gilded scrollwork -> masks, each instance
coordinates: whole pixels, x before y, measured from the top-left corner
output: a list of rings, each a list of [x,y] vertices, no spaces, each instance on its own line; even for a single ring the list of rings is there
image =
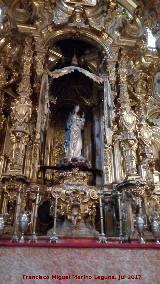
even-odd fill
[[[94,226],[94,222],[96,211],[96,204],[98,199],[98,195],[95,187],[88,186],[86,183],[83,183],[79,184],[73,180],[73,184],[71,179],[70,178],[70,183],[68,183],[68,178],[66,175],[64,184],[62,184],[58,189],[56,186],[52,188],[51,193],[54,199],[57,193],[58,195],[59,193],[59,199],[58,208],[57,212],[59,216],[64,216],[66,220],[70,221],[74,226],[75,226],[82,223],[80,222],[87,222],[88,224],[92,224],[92,226]],[[61,194],[60,192],[61,189]],[[73,230],[72,228],[71,231]]]

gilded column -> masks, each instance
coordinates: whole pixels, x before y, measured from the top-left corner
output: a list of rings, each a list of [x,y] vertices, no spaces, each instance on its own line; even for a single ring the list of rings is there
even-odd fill
[[[109,103],[109,109],[107,109],[107,120],[111,119],[110,118],[110,111],[112,112],[111,117],[112,117],[112,121],[108,122],[112,124],[110,126],[107,130],[108,134],[106,135],[106,130],[104,130],[105,136],[109,137],[105,137],[104,142],[104,182],[105,184],[114,182],[115,180],[115,167],[114,163],[115,159],[114,154],[114,137],[113,139],[114,132],[115,112],[114,107],[114,103],[113,101],[112,111],[111,108],[110,110],[111,106]],[[111,92],[111,96],[110,100],[114,101],[114,100],[116,96],[116,79],[117,81],[116,74],[116,65],[118,54],[118,48],[115,46],[113,46],[112,51],[112,55],[111,57],[107,59],[107,66],[104,66],[105,70],[104,71],[104,80],[108,80],[107,88],[110,88]],[[107,90],[108,94],[109,96],[109,90]],[[106,115],[105,112],[104,115]]]
[[[147,121],[147,110],[146,108],[150,92],[148,76],[145,72],[141,70],[137,70],[137,82],[136,95],[138,99],[138,104],[136,109],[138,117],[138,122],[137,126],[138,130],[138,139],[139,141],[138,148],[140,167],[140,173],[143,179],[147,181],[148,182],[153,182],[153,173],[154,169],[153,154],[151,146],[152,134],[152,130]]]
[[[117,86],[118,78],[117,66],[118,60],[118,47],[116,46],[112,46],[112,57],[107,60],[108,63],[109,79],[111,86],[113,99],[115,100],[114,107],[114,111],[113,128],[112,147],[113,158],[112,159],[114,170],[112,176],[112,181],[119,182],[123,179],[123,178],[122,157],[120,145],[121,141],[121,136],[120,129],[118,126],[117,121],[120,119],[118,118],[119,112],[119,105],[117,102],[118,90]]]
[[[29,125],[32,111],[32,103],[30,97],[32,91],[30,79],[31,72],[31,68],[33,56],[32,45],[32,41],[29,37],[25,40],[25,44],[22,62],[23,67],[22,72],[21,82],[20,83],[17,91],[19,96],[12,104],[11,120],[11,126],[9,135],[11,140],[12,148],[11,153],[9,158],[10,160],[6,175],[24,175],[24,169],[26,149],[30,138],[30,129]]]
[[[129,94],[128,95],[127,76],[127,66],[128,60],[127,56],[124,51],[123,53],[122,51],[121,58],[119,64],[119,73],[120,101],[120,118],[121,136],[121,140],[122,138],[121,144],[124,160],[125,174],[128,179],[133,178],[137,176],[138,176],[137,167],[136,148],[137,150],[137,141],[135,133],[137,120],[136,114],[134,112],[131,108]]]
[[[36,75],[35,78],[34,87],[35,91],[38,95],[39,98],[40,92],[41,82],[42,76],[44,72],[44,65],[46,52],[47,48],[45,48],[41,38],[40,36],[35,36],[34,41],[35,39],[35,54],[34,58]],[[36,111],[37,109],[36,129],[34,139],[32,154],[32,170],[31,177],[33,182],[35,182],[37,178],[38,168],[39,164],[40,146],[40,137],[41,125],[41,121],[43,114],[41,113],[40,102],[40,100],[37,104]]]
[[[6,160],[5,162],[4,151],[5,143],[6,139],[5,138],[7,130],[8,124],[5,117],[3,113],[4,99],[4,95],[3,90],[11,81],[11,79],[8,83],[7,78],[7,73],[4,66],[3,59],[1,59],[0,68],[0,138],[1,136],[0,145],[0,175],[1,177],[4,167]]]
[[[39,84],[39,88],[40,90],[40,85],[42,74],[43,76],[44,68],[45,56],[47,51],[47,47],[45,47],[41,37],[40,36],[36,36],[34,37],[35,43],[35,51],[36,53],[34,57],[35,63],[35,67],[37,78],[35,84]]]
[[[110,145],[105,144],[104,149],[104,182],[105,184],[112,183],[113,181],[113,157],[112,146]]]
[[[1,176],[4,164],[4,148],[5,138],[5,134],[7,127],[7,123],[5,122],[6,120],[3,113],[3,108],[4,98],[3,91],[2,93],[0,89],[0,134],[1,138],[0,143],[0,176]]]

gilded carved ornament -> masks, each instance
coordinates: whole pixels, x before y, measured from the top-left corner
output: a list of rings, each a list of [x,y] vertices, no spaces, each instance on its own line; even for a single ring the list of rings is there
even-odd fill
[[[98,196],[95,188],[89,188],[89,187],[85,189],[83,187],[83,190],[78,188],[76,184],[72,186],[71,183],[66,190],[63,186],[59,187],[60,188],[52,187],[51,191],[51,195],[55,198],[58,197],[59,200],[58,205],[58,209],[57,211],[58,215],[63,216],[74,224],[76,224],[85,218],[88,217],[91,224],[94,225],[94,218],[96,211],[96,205],[98,198]]]
[[[150,144],[151,144],[152,135],[152,131],[151,127],[150,127],[145,123],[140,130],[140,136],[144,143],[149,145]]]
[[[72,33],[72,25],[73,27],[72,19],[70,23],[70,18],[74,13],[73,17],[75,21],[79,25],[85,29],[78,34],[74,30],[75,36],[81,36],[85,35],[86,38],[90,38],[91,41],[94,40],[99,44],[103,44],[103,48],[105,48],[107,54],[109,53],[111,42],[112,44],[112,39],[108,36],[106,30],[105,32],[104,19],[105,15],[102,14],[103,8],[102,1],[95,1],[93,6],[92,2],[90,7],[89,1],[85,2],[86,1],[78,1],[78,5],[75,6],[76,1],[69,1],[65,3],[64,1],[59,1],[55,3],[55,1],[46,1],[47,6],[45,14],[51,12],[55,13],[57,9],[63,13],[63,19],[65,18],[65,14],[69,16],[68,27],[70,27],[67,32],[66,36]],[[53,27],[49,26],[50,22],[49,17],[46,21],[46,26],[41,27],[41,28],[37,26],[37,32],[35,26],[28,25],[28,33],[35,34],[40,32],[39,28],[41,29],[44,40],[49,39],[50,35],[48,32],[52,30],[55,40],[59,36],[63,35],[64,38],[66,32],[60,28],[60,30],[54,29]],[[33,1],[33,6],[34,4],[36,13],[39,18],[37,21],[41,22],[41,16],[42,16],[39,12],[39,8],[43,6],[42,1]],[[42,73],[42,68],[40,64],[41,59],[39,54],[36,59],[40,67],[37,67],[37,71],[39,68],[38,74]],[[20,24],[19,27],[20,31],[27,33],[27,25]],[[134,44],[129,38],[128,41],[124,40],[124,44]],[[84,15],[88,22],[89,26],[82,20]],[[93,29],[93,33],[89,32],[90,28]],[[130,6],[134,7],[133,3],[130,3],[129,7]],[[96,35],[96,31],[102,34]],[[108,11],[105,7],[105,13]],[[83,10],[83,5],[86,8]],[[101,37],[99,41],[99,36]],[[48,27],[47,29],[44,27]],[[131,34],[131,30],[129,33]],[[112,35],[113,37],[114,31]],[[125,5],[127,4],[122,3]],[[56,4],[56,9],[55,7]]]
[[[103,21],[100,15],[102,14],[102,9],[107,10],[108,2],[110,2],[109,6],[113,7],[113,1],[106,1],[104,4],[103,1],[88,0],[84,1],[69,1],[65,0],[57,1],[45,1],[45,7],[44,5],[44,1],[34,1],[26,1],[24,4],[22,1],[22,6],[19,10],[19,5],[20,1],[15,1],[8,4],[10,18],[15,20],[20,23],[25,24],[29,19],[31,20],[34,16],[38,16],[43,18],[43,23],[44,20],[49,22],[51,12],[54,11],[54,15],[55,23],[59,24],[64,22],[66,23],[74,10],[77,14],[76,18],[80,21],[83,16],[84,15],[78,16],[79,12],[81,14],[80,10],[75,11],[78,9],[85,8],[84,13],[82,14],[86,14],[89,22],[96,29],[103,28]],[[116,2],[127,9],[132,16],[134,13],[137,8],[137,2],[130,0],[120,0]],[[43,12],[41,11],[43,7]],[[16,14],[16,19],[14,18]],[[99,14],[99,19],[97,18]]]
[[[31,111],[32,113],[30,101],[28,102],[27,103],[26,97],[22,97],[24,96],[20,97],[20,99],[16,101],[12,108],[12,121],[14,121],[17,123],[15,124],[22,125],[23,127],[23,123],[28,123],[29,119],[31,116]]]
[[[122,120],[123,124],[129,132],[130,131],[131,131],[135,128],[136,124],[136,116],[133,111],[132,111],[128,109],[129,110],[125,109],[127,110],[123,110],[122,113]]]
[[[6,69],[1,61],[0,66],[0,89],[4,89],[14,83],[18,78],[18,72],[16,70],[12,69],[12,74],[11,79],[8,80],[8,78],[10,74],[11,73],[7,70]]]
[[[19,82],[18,91],[20,97],[16,99],[12,106],[12,112],[11,117],[12,115],[12,121],[16,124],[19,129],[19,127],[23,129],[23,123],[25,126],[28,122],[31,116],[31,108],[32,104],[30,98],[30,96],[32,92],[30,81],[30,72],[32,61],[32,56],[33,52],[31,50],[31,40],[29,39],[30,40],[26,40],[26,46],[25,44],[24,54],[22,62],[23,66],[22,78],[20,84]]]
[[[44,49],[44,44],[40,38],[39,37],[35,37],[36,54],[34,57],[35,62],[36,66],[36,73],[38,77],[37,82],[39,78],[40,79],[44,71],[44,65],[45,57],[47,52],[45,48]],[[41,46],[40,48],[38,47]]]
[[[104,23],[104,16],[102,12],[103,10],[103,4],[101,7],[101,1],[98,1],[98,5],[99,9],[92,7],[88,11],[86,7],[84,12],[83,7],[83,3],[73,8],[73,2],[71,6],[68,4],[64,5],[63,1],[58,1],[55,8],[52,7],[54,16],[53,15],[53,20],[55,24],[56,25],[61,24],[64,22],[65,24],[68,23],[68,27],[72,27],[73,26],[72,17],[76,25],[80,25],[82,27],[86,27],[88,30],[89,26],[82,20],[87,19],[88,23],[89,23],[90,27],[102,33],[102,37],[107,38],[106,32],[105,34],[104,31],[105,28]],[[129,39],[127,40],[126,38],[126,44],[132,45],[133,41]],[[44,33],[44,30],[45,26],[41,26],[41,30],[42,28]],[[121,41],[125,44],[125,39]],[[131,35],[131,29],[128,34]],[[46,26],[50,24],[50,22],[48,22]],[[36,4],[40,6],[40,3]],[[29,30],[31,27],[28,26]],[[85,14],[85,18],[83,19],[83,18]],[[39,17],[41,17],[40,14]],[[74,15],[73,16],[73,17],[70,16]],[[70,6],[65,6],[68,5]],[[22,29],[23,31],[23,26]],[[113,36],[114,32],[112,35]]]
[[[153,84],[153,95],[156,99],[160,100],[160,71],[156,73],[154,77]]]

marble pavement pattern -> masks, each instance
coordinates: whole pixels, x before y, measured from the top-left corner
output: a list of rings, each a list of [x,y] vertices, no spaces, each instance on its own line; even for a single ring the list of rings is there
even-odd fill
[[[132,249],[134,250],[126,249],[112,249],[100,248],[96,249],[90,248],[39,248],[23,247],[19,248],[15,247],[10,248],[6,247],[0,247],[0,284],[26,284],[30,283],[32,284],[36,283],[41,284],[55,284],[59,283],[64,284],[73,284],[80,283],[87,284],[110,283],[114,284],[121,283],[149,284],[153,283],[156,284],[160,283],[160,270],[159,266],[160,260],[160,250],[152,249],[145,250],[143,249]],[[65,280],[51,279],[52,275],[75,275],[80,275],[78,276],[88,275],[92,276],[92,279],[75,279]],[[36,275],[49,276],[49,279],[39,280],[33,280],[23,279],[23,275]],[[106,280],[94,279],[97,275],[101,276],[112,275],[116,277],[116,280]],[[127,275],[141,275],[141,279],[129,280]],[[125,275],[127,279],[118,280],[119,276],[117,275]]]

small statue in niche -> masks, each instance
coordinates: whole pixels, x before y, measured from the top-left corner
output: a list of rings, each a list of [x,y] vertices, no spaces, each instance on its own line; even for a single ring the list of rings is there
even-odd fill
[[[154,96],[159,96],[160,98],[160,72],[157,72],[154,79]]]
[[[81,158],[82,150],[82,130],[84,126],[85,121],[84,112],[81,117],[79,113],[80,109],[79,105],[76,105],[72,113],[70,113],[65,126],[66,134],[64,147],[65,151],[65,156],[69,161],[73,158]]]

